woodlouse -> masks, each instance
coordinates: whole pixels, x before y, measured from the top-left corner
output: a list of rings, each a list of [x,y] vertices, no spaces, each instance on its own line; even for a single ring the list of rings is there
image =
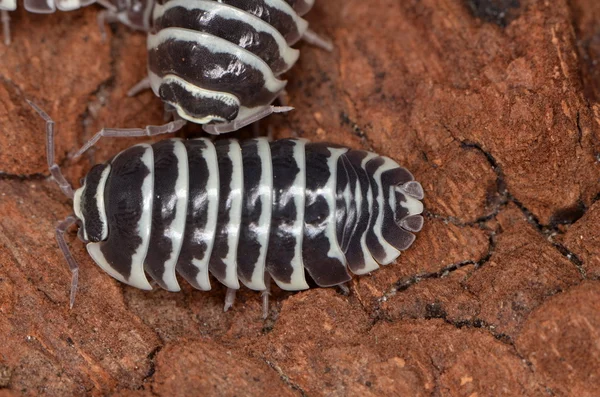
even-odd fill
[[[299,51],[290,47],[302,38],[331,50],[331,45],[308,29],[308,22],[300,17],[311,9],[315,0],[166,0],[157,2],[152,13],[152,29],[148,37],[148,77],[130,91],[132,95],[144,88],[151,87],[155,94],[174,109],[182,119],[203,125],[206,131],[215,134],[233,131],[275,112],[289,111],[293,108],[270,106],[283,91],[287,82],[278,77],[294,65],[299,55]]]
[[[74,213],[57,227],[57,240],[74,274],[71,299],[72,305],[77,282],[78,267],[68,250],[63,233],[76,222],[80,227],[79,234],[93,260],[106,272],[118,280],[140,289],[151,289],[146,273],[161,287],[170,291],[179,291],[178,274],[196,288],[208,291],[211,287],[209,273],[228,288],[225,309],[231,306],[240,283],[253,290],[268,291],[270,278],[283,290],[296,291],[309,288],[307,275],[320,287],[342,285],[351,279],[350,272],[361,276],[393,261],[412,244],[423,223],[422,188],[409,172],[388,158],[368,152],[325,143],[310,143],[303,139],[285,139],[272,142],[259,138],[240,142],[232,139],[213,142],[205,138],[188,140],[168,139],[149,144],[139,144],[124,150],[107,163],[94,166],[84,179],[82,187],[73,191],[53,159],[53,122],[44,112],[31,104],[47,122],[48,163],[52,175],[64,192],[74,199]]]

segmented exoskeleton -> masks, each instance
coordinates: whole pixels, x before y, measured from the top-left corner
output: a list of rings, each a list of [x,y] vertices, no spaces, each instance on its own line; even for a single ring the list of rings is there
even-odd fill
[[[124,150],[107,163],[94,166],[84,179],[82,187],[74,191],[62,175],[53,158],[53,123],[48,116],[36,107],[47,122],[48,150],[50,171],[65,193],[74,199],[74,215],[67,218],[57,229],[58,241],[75,275],[78,268],[65,243],[63,233],[76,222],[80,227],[80,238],[87,243],[88,253],[102,269],[118,280],[140,289],[151,289],[146,273],[161,287],[170,291],[179,291],[178,274],[197,289],[211,290],[210,274],[228,288],[225,310],[233,303],[235,292],[242,284],[253,290],[268,291],[270,278],[283,290],[296,291],[309,288],[307,275],[320,287],[342,285],[351,279],[351,273],[363,275],[392,262],[412,244],[423,224],[422,209],[423,190],[410,173],[389,158],[368,152],[325,143],[311,143],[303,139],[286,139],[270,142],[263,138],[244,140],[166,139],[153,144],[140,144]],[[77,285],[74,277],[72,299]]]
[[[308,22],[300,17],[311,9],[314,1],[300,0],[165,0],[158,1],[153,10],[153,30],[149,35],[147,44],[149,56],[148,62],[149,82],[156,95],[175,109],[180,117],[192,122],[206,125],[205,130],[212,133],[220,133],[232,131],[257,120],[275,111],[286,111],[291,109],[274,107],[270,105],[282,92],[287,82],[279,77],[295,64],[300,52],[290,47],[303,37],[318,40],[314,34],[308,30]]]

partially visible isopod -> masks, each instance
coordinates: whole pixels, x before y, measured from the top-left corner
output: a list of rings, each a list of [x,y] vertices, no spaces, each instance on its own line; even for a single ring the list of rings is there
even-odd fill
[[[94,166],[84,179],[82,187],[74,191],[53,160],[53,122],[42,110],[32,105],[47,122],[48,163],[53,177],[65,193],[74,199],[74,213],[57,227],[57,240],[73,272],[71,305],[76,291],[78,266],[69,252],[63,234],[74,223],[80,226],[80,238],[87,243],[87,251],[99,267],[118,280],[140,289],[152,289],[147,274],[161,287],[170,291],[180,291],[177,274],[199,290],[211,290],[211,275],[228,288],[225,310],[233,303],[235,292],[242,284],[251,289],[268,292],[271,279],[283,290],[296,291],[309,288],[309,277],[320,287],[343,285],[351,279],[351,274],[363,275],[395,261],[402,251],[409,248],[423,224],[422,188],[409,172],[389,158],[368,152],[325,143],[311,143],[303,139],[286,139],[270,142],[263,138],[244,140],[166,139],[153,144],[139,144],[124,150],[107,163]]]
[[[26,10],[31,13],[46,14],[53,13],[57,10],[62,11],[72,11],[96,3],[101,5],[106,9],[99,14],[100,29],[103,29],[102,22],[120,22],[134,29],[147,31],[150,27],[150,15],[154,4],[154,0],[24,0],[23,3]],[[10,17],[8,12],[16,10],[17,6],[17,0],[0,0],[0,19],[2,23],[5,44],[9,45],[11,41],[10,26]]]
[[[271,105],[282,94],[287,82],[280,77],[295,64],[299,56],[299,50],[290,47],[302,38],[331,51],[332,45],[308,29],[308,22],[300,17],[312,7],[314,0],[165,0],[157,2],[152,13],[152,29],[148,37],[148,77],[130,91],[132,95],[141,90],[149,87],[184,120],[203,125],[207,132],[215,134],[234,131],[274,112],[286,112],[292,107]]]

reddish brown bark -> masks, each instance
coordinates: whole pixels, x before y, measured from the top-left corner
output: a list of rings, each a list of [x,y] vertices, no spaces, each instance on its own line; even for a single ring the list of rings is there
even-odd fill
[[[134,127],[162,123],[162,106],[150,91],[129,99],[125,92],[145,74],[145,36],[120,26],[102,43],[96,24],[97,6],[70,13],[31,16],[22,9],[12,14],[13,45],[0,45],[0,344],[0,395],[47,393],[51,395],[90,394],[189,395],[196,392],[206,395],[431,395],[456,396],[517,395],[594,395],[600,384],[600,231],[600,161],[600,5],[594,0],[444,0],[318,1],[308,18],[315,30],[333,39],[336,48],[331,54],[302,44],[300,63],[287,74],[289,101],[297,110],[261,122],[262,128],[272,124],[276,137],[295,135],[368,149],[391,157],[412,171],[425,188],[426,224],[413,247],[394,264],[352,282],[350,297],[331,289],[273,295],[270,319],[262,322],[259,295],[244,289],[232,310],[222,313],[223,287],[206,294],[185,286],[182,293],[144,292],[120,285],[95,266],[73,233],[67,237],[81,267],[80,288],[74,309],[68,310],[69,272],[53,238],[53,226],[73,210],[46,171],[43,123],[23,101],[32,99],[57,120],[58,159],[70,180],[76,183],[94,161],[103,161],[139,139],[102,140],[95,151],[77,162],[68,156],[102,126]]]

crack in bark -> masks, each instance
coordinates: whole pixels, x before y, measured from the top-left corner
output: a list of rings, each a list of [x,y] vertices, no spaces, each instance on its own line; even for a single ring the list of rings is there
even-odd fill
[[[161,351],[164,346],[164,342],[163,344],[159,345],[155,348],[147,355],[147,359],[150,361],[149,366],[149,370],[141,381],[141,385],[136,390],[146,390],[145,385],[147,384],[150,392],[154,395],[159,395],[154,392],[152,385],[153,385],[153,378],[156,372],[155,361],[157,354]],[[158,334],[157,335],[162,344],[162,340]]]
[[[30,181],[42,181],[52,177],[48,176],[50,175],[45,175],[40,173],[28,174],[13,174],[0,171],[0,180],[6,180],[23,182]]]
[[[488,250],[484,256],[478,260],[469,259],[446,266],[439,270],[434,272],[422,273],[404,278],[396,282],[388,292],[378,299],[378,302],[384,302],[397,293],[406,291],[409,288],[423,280],[436,279],[447,277],[451,273],[463,267],[470,265],[474,265],[476,270],[485,265],[491,259],[496,247],[496,238],[497,232],[491,232],[489,236],[489,241]]]
[[[567,221],[561,222],[555,221],[547,225],[542,224],[534,213],[531,211],[510,192],[508,191],[504,179],[505,177],[502,168],[492,154],[483,149],[481,145],[475,142],[461,141],[461,146],[475,149],[483,154],[486,158],[497,176],[497,184],[498,192],[502,199],[493,212],[493,216],[486,220],[494,219],[499,212],[509,203],[513,203],[524,215],[528,223],[534,227],[539,233],[543,235],[546,239],[558,252],[575,266],[585,280],[586,274],[583,262],[578,256],[569,250],[562,244],[554,240],[553,236],[564,234],[558,227],[559,224],[573,224],[583,216],[588,209],[581,201],[583,207],[580,212],[576,214],[572,222]],[[577,117],[579,128],[579,111]]]
[[[302,397],[307,397],[306,392],[297,384],[291,381],[290,377],[284,373],[284,371],[275,363],[263,357],[263,361],[270,367],[277,372],[283,382],[289,387],[293,390],[298,392]]]

